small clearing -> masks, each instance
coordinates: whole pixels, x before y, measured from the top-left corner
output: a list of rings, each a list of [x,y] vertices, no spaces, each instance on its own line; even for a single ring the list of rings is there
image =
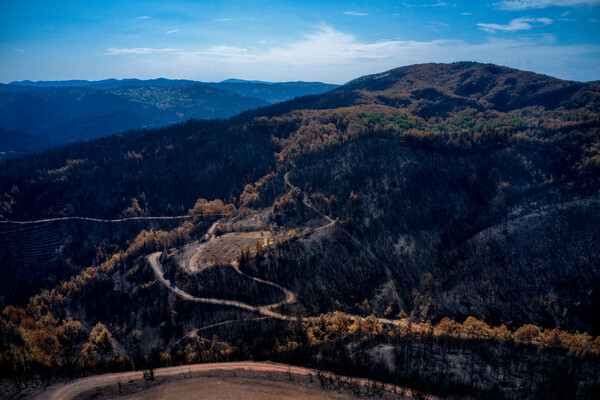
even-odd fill
[[[263,245],[268,244],[270,233],[267,231],[254,231],[250,232],[233,232],[211,238],[209,241],[199,244],[196,251],[189,260],[186,266],[188,273],[193,274],[216,265],[228,265],[236,261],[240,253],[247,245],[251,250],[255,248],[257,241]]]

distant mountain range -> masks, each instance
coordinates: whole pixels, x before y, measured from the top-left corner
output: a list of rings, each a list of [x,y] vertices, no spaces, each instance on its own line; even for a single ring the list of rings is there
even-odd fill
[[[207,82],[188,80],[159,78],[150,80],[130,79],[108,79],[96,81],[80,80],[52,81],[14,81],[9,83],[10,86],[18,86],[22,88],[83,88],[99,90],[110,90],[147,87],[165,88],[190,85],[203,85],[231,91],[241,95],[258,98],[272,104],[301,96],[312,94],[319,94],[336,88],[338,85],[329,84],[318,82],[305,82],[301,81],[287,82],[269,82],[253,80],[229,79],[219,82]]]
[[[206,83],[188,80],[172,80],[160,78],[151,80],[126,79],[122,80],[110,79],[99,81],[71,80],[67,81],[23,81],[0,85],[0,160],[76,141],[87,140],[135,129],[148,129],[184,121],[190,118],[203,119],[227,118],[244,111],[291,99],[299,96],[322,93],[338,86],[312,82],[268,83],[233,79],[217,83]]]

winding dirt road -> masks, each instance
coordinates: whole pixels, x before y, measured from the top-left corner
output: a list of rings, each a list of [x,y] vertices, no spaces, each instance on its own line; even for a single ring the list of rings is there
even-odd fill
[[[285,293],[285,299],[279,302],[263,306],[253,306],[246,303],[233,300],[197,297],[190,294],[173,285],[169,280],[164,278],[164,271],[159,259],[162,252],[155,252],[146,257],[159,282],[181,298],[185,300],[206,304],[235,307],[248,311],[258,313],[264,316],[286,321],[295,321],[297,317],[286,315],[272,311],[276,308],[286,304],[291,304],[296,301],[296,297],[294,293],[277,283],[265,280],[248,275],[239,270],[237,263],[230,264],[238,273],[247,278],[279,289]],[[385,324],[396,324],[400,321],[384,318],[377,318],[378,322]],[[345,314],[351,320],[364,320],[364,318],[357,315]],[[303,318],[303,320],[309,320],[314,319],[312,316],[308,318]]]
[[[233,307],[252,312],[258,313],[264,316],[286,321],[294,321],[297,317],[282,314],[274,311],[278,307],[296,302],[296,297],[294,293],[288,289],[274,282],[258,278],[247,274],[240,270],[237,261],[232,262],[230,265],[237,273],[246,278],[262,284],[268,285],[278,289],[285,294],[285,299],[279,302],[263,306],[254,306],[240,301],[211,298],[205,298],[194,296],[177,287],[164,277],[164,270],[160,260],[161,252],[155,252],[146,257],[157,279],[162,284],[174,293],[183,299],[199,303]],[[314,207],[305,192],[303,203],[328,221],[327,224],[313,230],[314,231],[335,225],[337,222],[330,217],[322,213]],[[216,221],[208,230],[204,238],[206,240],[215,240],[215,228],[220,221]],[[284,176],[284,183],[293,189],[301,190],[289,181],[289,171]],[[378,321],[383,324],[396,324],[400,321],[378,317]],[[359,320],[365,319],[357,315],[346,314],[351,321]],[[303,318],[308,321],[314,318]]]
[[[285,293],[285,299],[279,302],[263,306],[254,306],[240,301],[210,298],[203,298],[194,296],[173,285],[170,281],[164,278],[164,271],[159,259],[162,252],[155,252],[146,257],[160,283],[180,297],[186,300],[204,304],[209,304],[234,307],[266,316],[282,320],[289,321],[293,320],[294,318],[278,313],[272,310],[282,305],[294,303],[296,300],[294,293],[276,283],[260,279],[246,274],[240,271],[236,263],[230,265],[241,275],[257,282],[275,287],[281,290]]]
[[[302,201],[304,205],[317,213],[328,221],[328,223],[318,228],[314,229],[314,231],[324,229],[334,225],[337,222],[329,216],[320,212],[312,203],[308,197],[308,195],[302,190],[303,195],[303,199]],[[289,175],[291,171],[289,171],[284,174],[284,181],[286,185],[293,189],[300,191],[298,187],[292,184],[289,179]]]
[[[312,369],[283,364],[268,362],[249,362],[214,363],[210,364],[197,364],[155,369],[156,377],[180,376],[189,378],[191,374],[198,374],[213,371],[234,371],[239,370],[253,372],[274,372],[305,376],[318,376],[346,383],[352,383],[364,386],[371,386],[375,382],[366,379],[338,376],[328,372],[318,371]],[[57,384],[31,394],[24,398],[35,400],[70,400],[85,392],[111,385],[115,385],[119,382],[143,382],[143,376],[141,371],[131,371],[133,372],[116,373],[93,376],[76,380],[69,384]],[[411,389],[389,384],[384,384],[385,390],[397,393],[408,398],[419,398],[429,400],[439,400],[439,398],[421,393]]]
[[[210,298],[206,298],[194,296],[180,289],[164,277],[164,270],[160,260],[161,252],[156,252],[147,256],[147,260],[159,282],[180,297],[186,300],[204,304],[209,304],[234,307],[244,310],[258,313],[265,316],[287,321],[295,320],[293,317],[281,314],[274,311],[278,307],[296,302],[296,298],[295,294],[286,288],[274,282],[248,275],[240,270],[237,261],[232,262],[230,265],[239,275],[256,282],[273,287],[281,291],[285,294],[285,298],[279,302],[263,306],[254,306],[240,301]],[[325,218],[329,223],[316,229],[322,229],[334,225],[335,221],[328,216],[318,211],[312,204],[305,193],[303,193],[303,204]],[[215,240],[215,228],[220,221],[215,221],[208,230],[204,238],[206,240]],[[289,171],[284,176],[285,184],[294,189],[300,190],[289,181]],[[199,252],[191,256],[194,260],[199,257]]]

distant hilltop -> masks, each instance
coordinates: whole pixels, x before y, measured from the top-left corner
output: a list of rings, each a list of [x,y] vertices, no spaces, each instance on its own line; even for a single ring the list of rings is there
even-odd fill
[[[224,85],[228,86],[241,84],[250,86],[263,85],[268,85],[274,87],[290,87],[305,88],[309,93],[304,94],[318,94],[324,91],[331,90],[339,86],[339,85],[316,82],[293,81],[287,82],[272,82],[256,80],[246,80],[233,78],[224,80],[219,82],[208,82],[191,80],[159,78],[144,80],[133,78],[125,79],[108,79],[92,81],[87,80],[36,81],[27,80],[17,81],[12,81],[7,85],[46,88],[86,88],[107,90],[128,87],[173,87],[187,85],[204,85],[216,87],[220,87]],[[278,102],[264,99],[272,103]]]
[[[76,141],[88,140],[134,129],[143,129],[160,127],[190,119],[209,119],[228,118],[241,112],[307,95],[319,94],[335,89],[338,85],[315,82],[286,82],[278,83],[229,79],[222,82],[210,83],[188,80],[159,78],[150,80],[130,79],[108,79],[96,81],[80,80],[50,81],[22,81],[0,84],[0,93],[3,102],[0,113],[0,160],[26,154]]]

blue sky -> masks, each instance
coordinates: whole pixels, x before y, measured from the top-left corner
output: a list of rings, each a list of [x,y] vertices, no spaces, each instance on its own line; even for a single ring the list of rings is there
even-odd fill
[[[468,61],[490,62],[567,79],[586,81],[600,79],[600,0],[519,0],[463,1],[440,0],[372,1],[189,1],[65,0],[61,1],[1,0],[0,5],[0,83],[15,80],[47,80],[125,78],[179,78],[212,81],[234,78],[280,81],[300,80],[342,83],[359,76],[414,63]]]

